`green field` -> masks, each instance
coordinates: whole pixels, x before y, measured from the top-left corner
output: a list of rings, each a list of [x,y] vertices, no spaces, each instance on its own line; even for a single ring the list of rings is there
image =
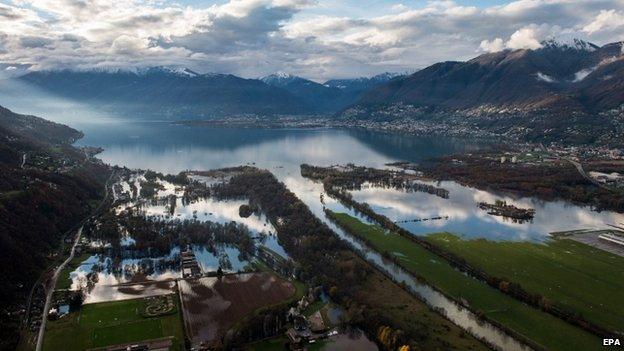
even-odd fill
[[[579,313],[592,322],[612,330],[624,331],[624,308],[622,296],[624,289],[624,258],[587,245],[570,240],[552,240],[545,244],[539,244],[523,242],[498,242],[483,240],[464,240],[454,235],[445,233],[430,235],[427,240],[465,259],[472,265],[482,269],[492,276],[500,277],[519,284],[526,290],[533,293],[538,293],[559,305]]]
[[[75,256],[65,267],[61,272],[58,278],[57,283],[55,289],[60,290],[65,290],[70,288],[72,282],[70,278],[70,273],[76,270],[80,265],[83,262],[89,258],[91,254],[83,253],[83,254]]]
[[[458,300],[464,299],[472,309],[518,333],[549,350],[596,350],[601,349],[601,339],[548,314],[528,306],[454,269],[449,263],[410,240],[394,233],[386,233],[381,227],[367,224],[347,214],[335,212],[334,217],[339,224],[367,240],[373,248],[380,252],[384,252],[398,259],[399,264],[407,270],[423,278],[428,282],[446,294]]]
[[[281,337],[272,338],[248,345],[247,350],[250,351],[275,351],[286,350],[285,345],[288,341],[288,339],[280,336]]]
[[[181,312],[177,295],[175,295],[176,311],[168,315],[151,318],[142,317],[142,313],[146,305],[146,299],[139,299],[83,305],[80,311],[71,313],[57,321],[48,321],[43,346],[43,350],[84,350],[90,348],[158,338],[169,336],[175,336],[173,350],[184,350],[184,335]]]

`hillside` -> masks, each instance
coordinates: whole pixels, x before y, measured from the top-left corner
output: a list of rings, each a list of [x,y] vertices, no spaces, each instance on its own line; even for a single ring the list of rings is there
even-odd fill
[[[304,114],[310,112],[307,104],[283,89],[270,86],[258,80],[242,78],[227,74],[199,74],[187,69],[179,70],[156,67],[134,71],[34,71],[18,78],[23,82],[65,98],[76,100],[110,111],[131,113],[140,116],[178,119],[220,117],[235,114],[257,114],[264,115],[287,114]]]
[[[500,108],[514,108],[535,109],[544,108],[591,112],[598,112],[620,107],[624,96],[623,70],[624,59],[621,42],[598,47],[592,44],[577,40],[572,44],[562,44],[551,41],[542,43],[542,48],[535,50],[509,50],[485,54],[465,62],[444,62],[435,64],[404,78],[397,79],[370,91],[358,103],[362,105],[374,105],[394,103],[400,103],[456,109],[468,109],[488,105],[496,106]]]
[[[66,231],[90,212],[90,208],[103,196],[103,183],[109,172],[108,167],[92,159],[83,152],[69,145],[82,134],[71,128],[31,116],[19,115],[0,107],[0,185],[0,260],[3,269],[1,275],[4,285],[0,293],[3,308],[0,319],[0,349],[13,349],[19,335],[17,330],[30,289],[46,267],[50,265]]]
[[[509,50],[485,54],[465,62],[448,61],[435,64],[406,77],[397,78],[368,92],[355,104],[339,114],[342,119],[356,121],[397,121],[404,125],[412,119],[438,126],[447,124],[449,128],[468,130],[483,130],[489,133],[538,142],[560,142],[566,144],[598,144],[619,147],[624,144],[619,136],[624,130],[624,58],[623,43],[613,43],[601,47],[578,40],[567,45],[552,41],[544,42],[539,50]]]
[[[353,104],[359,100],[365,92],[371,89],[389,81],[397,75],[387,73],[368,78],[363,77],[361,78],[334,80],[330,80],[322,84],[303,78],[283,73],[277,73],[261,78],[263,82],[274,87],[284,89],[305,103],[313,113],[331,114],[341,110]]]

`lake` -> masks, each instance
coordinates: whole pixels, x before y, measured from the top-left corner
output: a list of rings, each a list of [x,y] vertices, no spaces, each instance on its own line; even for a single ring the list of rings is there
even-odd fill
[[[98,156],[107,163],[134,168],[150,169],[166,173],[176,173],[186,170],[203,170],[247,164],[270,170],[306,203],[318,215],[323,218],[320,200],[321,186],[301,177],[298,166],[303,163],[324,166],[349,163],[382,168],[386,163],[398,161],[421,162],[434,157],[495,147],[496,145],[484,141],[438,137],[421,137],[357,130],[315,129],[254,129],[175,125],[168,122],[137,122],[110,121],[95,124],[69,123],[86,134],[77,145],[100,146],[106,150]],[[423,193],[405,193],[391,189],[367,188],[353,192],[358,201],[366,201],[377,211],[396,221],[401,221],[442,216],[449,218],[443,220],[401,223],[405,228],[418,235],[442,231],[449,231],[468,237],[482,237],[500,240],[520,240],[543,241],[550,232],[586,228],[601,228],[624,221],[624,215],[605,211],[600,213],[561,201],[547,202],[532,198],[517,198],[469,188],[453,182],[443,182],[437,185],[450,190],[450,199],[445,199]],[[519,223],[489,215],[475,206],[480,201],[492,202],[501,198],[516,206],[535,208],[536,214],[533,222]]]
[[[164,122],[114,123],[73,126],[84,131],[85,136],[77,145],[101,146],[106,150],[98,156],[107,163],[134,168],[151,169],[165,173],[176,173],[186,170],[203,170],[247,164],[270,170],[310,207],[310,209],[371,262],[423,299],[427,304],[438,309],[454,323],[503,350],[527,350],[525,346],[494,326],[479,320],[477,316],[448,299],[431,287],[415,279],[408,273],[338,228],[325,218],[320,197],[323,191],[322,185],[303,178],[300,174],[300,164],[305,163],[322,166],[351,163],[373,167],[384,167],[386,163],[400,161],[421,162],[434,157],[483,149],[496,148],[495,144],[477,140],[437,137],[421,137],[357,130],[315,129],[255,129],[176,125]],[[448,230],[461,235],[475,238],[480,237],[499,240],[519,240],[544,241],[552,231],[600,227],[624,221],[624,215],[608,212],[598,213],[586,208],[559,201],[546,202],[531,198],[516,198],[465,187],[453,182],[435,182],[436,186],[444,187],[450,191],[449,199],[445,199],[419,192],[406,193],[390,189],[367,187],[352,193],[357,200],[369,202],[374,209],[397,221],[444,216],[444,220],[401,223],[404,227],[416,235]],[[493,201],[501,198],[513,204],[537,209],[535,219],[528,223],[517,223],[489,215],[475,206],[480,201]],[[335,211],[342,211],[357,215],[326,195],[324,205]]]

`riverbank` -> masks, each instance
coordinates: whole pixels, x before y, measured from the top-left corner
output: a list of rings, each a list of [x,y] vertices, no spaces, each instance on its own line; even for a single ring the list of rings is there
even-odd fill
[[[544,349],[557,350],[583,349],[588,350],[600,349],[600,342],[599,338],[580,329],[572,326],[555,317],[528,306],[456,270],[441,258],[399,235],[392,233],[387,233],[380,227],[366,224],[346,214],[330,214],[345,230],[367,242],[372,247],[414,275],[423,279],[457,301],[459,301],[485,318],[493,321],[532,341]],[[537,324],[541,328],[534,328]]]
[[[624,332],[624,313],[619,296],[624,289],[624,282],[613,278],[624,274],[624,258],[572,240],[556,239],[540,244],[525,242],[515,242],[479,240],[466,240],[447,232],[426,236],[426,240],[464,259],[470,264],[485,271],[492,276],[507,277],[509,285],[518,284],[527,291],[540,294],[550,302],[582,315],[588,320],[596,324],[618,332]]]
[[[328,227],[312,214],[308,207],[291,192],[269,172],[250,167],[241,167],[238,172],[228,183],[214,189],[213,196],[220,197],[249,197],[250,202],[260,206],[276,229],[279,240],[289,255],[297,263],[300,278],[325,287],[333,301],[337,302],[345,311],[343,323],[358,326],[379,343],[378,331],[383,327],[389,328],[396,337],[391,345],[383,345],[388,349],[394,350],[403,345],[411,345],[420,349],[482,350],[488,347],[440,315],[385,276],[360,257]],[[440,338],[441,333],[445,335],[444,339]]]

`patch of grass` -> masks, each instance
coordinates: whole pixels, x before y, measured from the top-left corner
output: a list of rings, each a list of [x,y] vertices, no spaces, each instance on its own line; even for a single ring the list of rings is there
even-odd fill
[[[119,344],[127,342],[143,340],[154,339],[162,337],[163,333],[160,320],[154,319],[148,319],[135,322],[109,326],[101,328],[97,328],[94,330],[92,339],[94,347],[98,347]]]
[[[247,349],[249,351],[271,351],[288,350],[283,346],[288,340],[284,337],[278,337],[274,338],[265,340],[255,343],[249,345]]]
[[[43,350],[84,350],[90,348],[151,339],[169,336],[175,336],[173,350],[184,350],[184,334],[180,306],[177,295],[174,296],[176,312],[168,315],[151,318],[142,317],[142,312],[146,305],[145,299],[137,299],[84,305],[81,310],[67,315],[59,320],[48,322],[45,335]]]
[[[324,307],[326,303],[320,300],[316,300],[316,301],[309,305],[303,312],[303,314],[307,317],[311,316],[313,314],[317,311],[318,311]]]
[[[396,258],[399,264],[408,271],[423,278],[428,282],[446,294],[458,300],[463,299],[475,310],[479,311],[489,318],[522,335],[549,350],[569,350],[576,349],[589,350],[600,349],[601,340],[594,336],[555,317],[528,306],[454,269],[449,263],[410,240],[394,233],[388,233],[378,226],[365,224],[358,219],[343,213],[333,213],[334,217],[340,224],[368,241],[373,248]]]
[[[88,259],[91,255],[87,253],[83,253],[83,254],[75,256],[65,267],[61,272],[58,278],[57,283],[55,289],[58,290],[66,290],[71,287],[72,281],[70,277],[70,273],[74,271],[79,267],[81,263]]]
[[[624,289],[624,258],[587,245],[570,240],[552,240],[544,244],[521,242],[499,242],[484,240],[464,240],[452,234],[442,233],[428,236],[427,240],[465,259],[471,264],[482,269],[492,276],[501,277],[508,281],[520,284],[525,290],[544,296],[569,310],[578,312],[590,321],[613,330],[624,331],[624,310],[621,294]]]

